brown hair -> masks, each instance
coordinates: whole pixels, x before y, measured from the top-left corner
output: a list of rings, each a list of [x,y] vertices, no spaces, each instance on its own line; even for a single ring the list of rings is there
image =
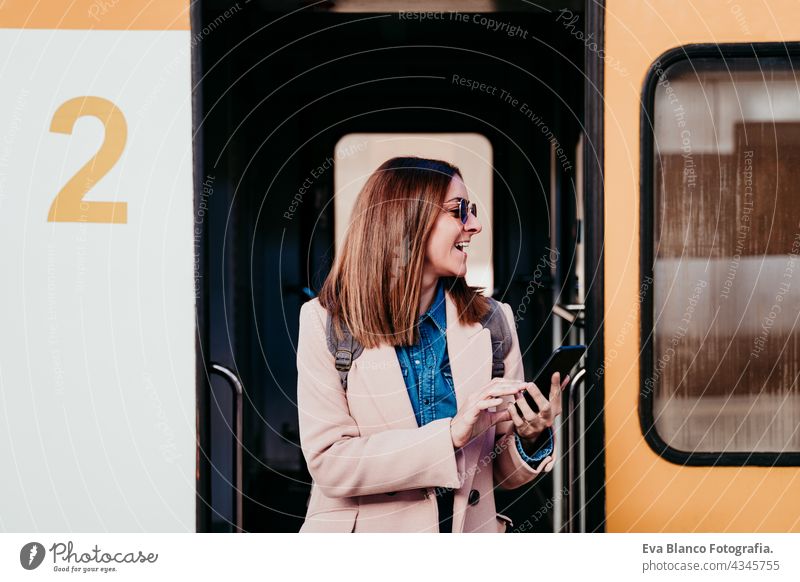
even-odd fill
[[[320,304],[332,315],[334,332],[338,338],[342,337],[340,323],[344,322],[354,337],[366,348],[373,348],[385,343],[392,346],[415,344],[418,340],[416,326],[420,300],[423,268],[428,238],[439,214],[453,176],[462,174],[457,167],[444,161],[412,157],[396,157],[386,161],[371,175],[357,197],[350,226],[331,270],[319,294]],[[456,306],[461,323],[477,323],[489,310],[488,299],[481,294],[482,288],[469,286],[463,277],[445,277],[444,284]]]

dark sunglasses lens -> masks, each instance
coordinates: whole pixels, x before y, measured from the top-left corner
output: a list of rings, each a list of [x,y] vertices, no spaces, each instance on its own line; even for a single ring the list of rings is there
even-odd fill
[[[467,223],[468,215],[468,202],[464,199],[459,200],[459,209],[460,219],[463,224]]]
[[[477,218],[477,207],[475,203],[471,204],[465,199],[461,199],[459,205],[459,212],[461,221],[464,225],[468,220],[468,216],[470,212]]]

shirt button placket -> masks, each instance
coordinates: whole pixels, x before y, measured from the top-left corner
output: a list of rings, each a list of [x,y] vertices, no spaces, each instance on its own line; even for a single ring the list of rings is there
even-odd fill
[[[423,353],[425,340],[424,328],[420,322],[419,331],[419,343],[415,350],[415,363],[419,381],[420,407],[420,413],[421,421],[423,425],[429,422],[426,402],[427,398],[426,380],[423,369],[420,364],[423,357]]]
[[[430,373],[429,357],[430,347],[430,339],[426,331],[424,335],[423,351],[424,373],[426,380],[425,388],[426,387],[427,400],[426,413],[428,417],[428,422],[431,422],[435,417],[433,407],[434,396],[433,387],[433,379]]]
[[[429,408],[430,402],[430,396],[428,388],[428,382],[427,371],[423,368],[421,371],[421,391],[423,396],[422,407],[426,423],[431,422],[431,417]],[[424,360],[424,354],[419,354],[423,362]],[[417,359],[417,364],[421,363],[421,359]]]

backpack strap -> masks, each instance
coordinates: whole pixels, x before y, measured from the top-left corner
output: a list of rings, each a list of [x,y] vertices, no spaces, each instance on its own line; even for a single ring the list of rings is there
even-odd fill
[[[352,335],[344,320],[341,323],[343,333],[343,337],[338,343],[332,326],[332,317],[328,314],[326,328],[328,349],[334,357],[335,361],[335,367],[339,373],[343,389],[347,390],[347,376],[354,360],[361,355],[363,351],[363,347]]]
[[[511,333],[499,302],[489,297],[490,309],[481,321],[482,326],[490,330],[492,350],[492,378],[504,376],[505,372],[504,360],[511,348],[512,342]],[[343,338],[337,342],[333,328],[332,318],[328,313],[326,328],[328,350],[335,358],[335,367],[339,373],[343,389],[347,391],[347,376],[354,360],[360,356],[363,351],[363,346],[352,335],[345,322],[341,322]]]
[[[512,339],[506,318],[502,311],[501,304],[492,298],[489,298],[490,309],[480,322],[484,327],[488,327],[491,335],[492,353],[492,378],[503,377],[505,373],[505,369],[504,360],[511,348],[512,343]]]

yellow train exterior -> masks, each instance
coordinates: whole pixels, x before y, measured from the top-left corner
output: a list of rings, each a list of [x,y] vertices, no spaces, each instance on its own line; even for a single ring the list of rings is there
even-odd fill
[[[768,282],[769,292],[739,306],[744,312],[753,311],[754,330],[738,361],[726,360],[723,366],[708,368],[706,396],[713,401],[710,391],[731,394],[749,377],[725,374],[725,367],[742,365],[744,358],[758,362],[759,336],[770,319],[770,305],[781,304],[788,342],[781,353],[776,331],[771,339],[776,345],[775,368],[795,366],[796,348],[791,341],[795,328],[797,280],[788,294],[780,295],[790,283],[798,215],[782,220],[793,209],[782,184],[769,189],[764,181],[777,174],[787,176],[783,164],[791,164],[793,129],[787,122],[799,119],[793,70],[785,71],[786,101],[792,110],[779,128],[775,83],[783,82],[770,58],[788,61],[792,42],[800,41],[800,19],[795,1],[743,3],[735,1],[695,2],[608,0],[605,4],[605,56],[623,63],[627,74],[606,65],[604,78],[605,226],[605,305],[604,309],[605,379],[606,530],[612,532],[787,532],[800,530],[800,476],[796,456],[782,463],[766,454],[761,464],[748,463],[765,443],[751,443],[754,453],[727,467],[724,462],[686,463],[660,455],[644,437],[640,406],[655,364],[645,365],[642,356],[640,294],[646,294],[648,261],[641,256],[648,244],[655,244],[656,274],[673,273],[672,283],[685,276],[683,307],[670,312],[669,299],[655,299],[655,329],[668,324],[661,314],[699,313],[705,299],[692,312],[692,288],[705,298],[715,294],[722,304],[731,281],[745,286],[749,261],[777,261],[777,281],[764,280],[765,267],[750,292]],[[736,147],[741,185],[722,190],[741,200],[737,218],[729,224],[752,237],[763,236],[774,243],[753,244],[749,254],[743,243],[737,256],[735,240],[719,257],[712,255],[724,265],[717,277],[707,277],[688,267],[691,243],[682,243],[674,253],[663,249],[677,238],[669,232],[672,207],[702,202],[702,195],[689,196],[692,184],[688,178],[671,185],[680,196],[671,195],[666,168],[654,168],[642,143],[654,131],[656,155],[666,167],[670,140],[668,125],[680,126],[680,104],[669,105],[668,84],[683,97],[684,107],[708,111],[723,97],[733,101],[738,121],[747,118],[748,78],[761,99],[773,101],[773,110],[762,121],[760,146],[755,122],[743,121],[751,146]],[[695,358],[706,358],[710,340],[724,342],[725,318],[741,323],[739,337],[749,318],[724,311],[694,331],[707,335],[686,361],[689,374],[698,372]],[[748,169],[761,179],[761,199],[769,205],[768,220],[750,229],[746,223]],[[676,63],[691,61],[692,46],[711,45],[703,72],[689,65],[687,74],[664,75],[653,63],[677,52]],[[787,414],[796,415],[797,375],[771,375],[768,368],[762,376],[768,387],[786,395]],[[797,452],[796,423],[783,429],[771,423],[777,413],[767,413],[753,430],[783,430],[779,444],[764,450],[791,454]],[[722,229],[713,211],[681,233],[693,240],[703,236],[699,227],[719,237]],[[721,114],[709,150],[719,168],[727,165]],[[754,42],[756,66],[735,71],[737,45],[751,53]],[[666,110],[667,119],[642,120],[649,105]],[[694,138],[694,163],[710,165],[698,138]],[[690,175],[701,170],[690,166],[681,142],[672,148],[684,158],[682,171]],[[641,220],[642,202],[649,193],[653,195],[649,219]],[[663,409],[655,430],[669,431],[665,416],[681,414]],[[703,433],[683,448],[701,451]],[[753,410],[727,413],[736,423]],[[648,75],[655,95],[651,104],[646,97]],[[772,150],[772,158],[752,161],[763,150]],[[698,134],[697,124],[676,134],[686,139],[690,129]],[[698,410],[693,409],[684,420],[684,429]],[[758,58],[761,45],[773,51]],[[655,361],[667,351],[657,346]],[[642,232],[642,225],[651,224],[653,232]],[[719,187],[719,176],[709,183]],[[666,264],[681,265],[670,271]],[[644,324],[644,335],[653,328]]]

